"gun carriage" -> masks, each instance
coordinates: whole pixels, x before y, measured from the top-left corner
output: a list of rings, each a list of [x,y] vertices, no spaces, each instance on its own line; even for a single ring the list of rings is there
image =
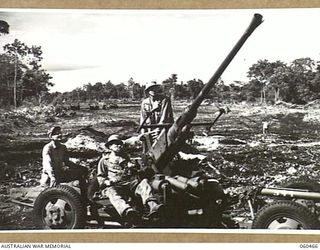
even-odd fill
[[[228,208],[225,193],[218,181],[195,169],[180,172],[181,168],[175,168],[175,158],[182,149],[190,135],[192,126],[201,125],[207,125],[209,129],[225,111],[221,109],[217,118],[211,123],[193,123],[199,107],[234,57],[252,33],[262,22],[261,14],[255,14],[249,26],[214,74],[188,108],[171,124],[147,125],[143,124],[138,128],[159,128],[160,132],[156,140],[152,141],[149,136],[144,137],[147,148],[145,166],[153,172],[149,178],[152,188],[156,191],[158,199],[165,205],[163,216],[155,220],[143,219],[143,211],[141,227],[190,228],[237,228],[237,224],[226,215]],[[65,185],[60,185],[53,188],[48,188],[41,192],[35,201],[34,210],[38,224],[43,228],[83,228],[85,221],[95,219],[100,223],[104,220],[111,220],[119,222],[124,227],[127,222],[122,220],[110,206],[107,200],[96,201],[92,206],[99,209],[91,209],[84,204],[79,193],[75,188]],[[281,196],[289,198],[283,201],[276,201],[275,206],[288,209],[286,215],[290,214],[289,210],[294,208],[294,214],[288,223],[279,223],[281,225],[277,228],[288,227],[314,228],[318,225],[310,221],[316,217],[307,206],[299,204],[297,200],[305,199],[312,200],[320,200],[319,192],[312,192],[304,190],[295,190],[281,189],[263,188],[256,191],[251,201],[252,214],[258,213],[253,224],[253,228],[268,228],[272,222],[277,221],[278,217],[284,218],[283,213],[275,213],[272,205],[262,206],[255,203],[257,196]],[[98,210],[103,206],[103,216]],[[299,215],[308,214],[308,218]]]

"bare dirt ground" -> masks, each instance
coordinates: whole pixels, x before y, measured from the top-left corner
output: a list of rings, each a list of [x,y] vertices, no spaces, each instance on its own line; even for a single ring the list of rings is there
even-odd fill
[[[211,167],[206,170],[221,182],[226,192],[238,200],[233,211],[235,217],[245,218],[247,213],[246,206],[241,199],[247,190],[260,186],[277,186],[289,179],[307,175],[313,179],[320,180],[320,152],[320,143],[318,138],[320,129],[320,109],[317,105],[307,106],[294,106],[282,103],[273,106],[229,105],[231,112],[222,116],[209,133],[202,127],[194,127],[195,137],[190,143],[202,154],[206,156]],[[139,120],[139,103],[120,103],[117,108],[104,110],[90,110],[85,107],[78,111],[67,111],[58,113],[51,107],[23,107],[14,112],[2,110],[0,120],[0,229],[7,230],[35,229],[32,220],[31,208],[10,202],[10,189],[16,187],[37,186],[40,177],[41,163],[41,150],[44,144],[48,142],[46,131],[51,125],[60,125],[63,129],[66,139],[66,144],[70,151],[73,160],[89,167],[94,168],[100,154],[105,150],[104,142],[111,133],[118,133],[124,137],[130,145],[130,152],[134,155],[138,155],[141,149],[135,138]],[[200,106],[195,122],[211,121],[216,117],[218,108],[214,105]],[[174,102],[175,118],[179,115],[188,103],[184,102]],[[268,135],[262,135],[262,124],[265,120],[271,123]]]

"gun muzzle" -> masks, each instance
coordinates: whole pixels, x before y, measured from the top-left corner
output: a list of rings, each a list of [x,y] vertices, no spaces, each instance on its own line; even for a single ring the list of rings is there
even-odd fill
[[[172,160],[176,154],[181,148],[181,145],[188,139],[187,135],[191,127],[191,123],[197,115],[197,111],[203,100],[207,97],[209,92],[214,86],[221,76],[227,67],[244,44],[251,34],[262,22],[262,15],[258,14],[255,14],[249,26],[245,31],[238,41],[234,46],[226,57],[213,75],[200,91],[198,95],[193,101],[188,109],[179,116],[168,130],[158,137],[158,139],[152,146],[149,151],[149,153],[154,163],[154,167],[157,171],[155,172],[162,172]]]
[[[252,35],[251,34],[263,21],[263,16],[261,14],[255,13],[253,17],[251,22],[246,31],[247,34],[248,32],[248,35]]]

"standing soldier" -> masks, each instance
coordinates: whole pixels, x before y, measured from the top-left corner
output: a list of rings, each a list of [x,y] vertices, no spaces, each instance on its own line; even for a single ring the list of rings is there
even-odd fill
[[[262,122],[262,131],[264,136],[267,136],[269,131],[270,122],[269,121],[266,121]]]
[[[174,122],[173,113],[171,102],[170,98],[162,94],[162,90],[160,85],[153,81],[146,85],[145,91],[147,98],[143,100],[141,105],[140,120],[140,126],[145,124],[148,125],[155,124],[172,123]],[[142,133],[151,132],[153,132],[152,136],[153,140],[158,136],[160,131],[159,129],[149,130],[142,129]],[[146,152],[146,147],[145,150]]]

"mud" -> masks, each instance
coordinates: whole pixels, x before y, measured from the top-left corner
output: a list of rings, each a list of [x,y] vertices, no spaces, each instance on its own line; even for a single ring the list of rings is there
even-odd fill
[[[320,144],[318,139],[320,128],[320,109],[311,105],[303,106],[293,106],[281,103],[273,106],[230,105],[231,112],[222,116],[209,132],[203,127],[194,127],[195,137],[190,142],[209,163],[206,167],[208,174],[218,179],[230,196],[237,200],[233,209],[233,215],[247,221],[247,212],[245,204],[241,202],[241,198],[248,190],[261,186],[277,186],[288,179],[297,178],[303,174],[319,181],[320,171]],[[108,136],[113,133],[117,133],[127,140],[128,148],[133,156],[139,156],[141,149],[136,132],[139,121],[139,105],[118,105],[117,109],[97,110],[86,109],[73,111],[72,115],[59,116],[52,113],[53,109],[42,107],[32,112],[32,108],[10,113],[5,117],[1,117],[0,126],[0,229],[35,229],[32,220],[31,208],[11,203],[9,199],[9,191],[11,187],[37,186],[41,168],[41,149],[48,141],[46,134],[47,128],[53,125],[60,125],[65,135],[65,142],[70,151],[72,160],[93,168],[102,152],[106,150],[104,144]],[[211,104],[200,108],[195,122],[208,122],[213,121],[217,114],[217,108]],[[186,107],[187,103],[174,103],[175,118]],[[265,120],[271,124],[267,135],[262,135],[262,124]]]

